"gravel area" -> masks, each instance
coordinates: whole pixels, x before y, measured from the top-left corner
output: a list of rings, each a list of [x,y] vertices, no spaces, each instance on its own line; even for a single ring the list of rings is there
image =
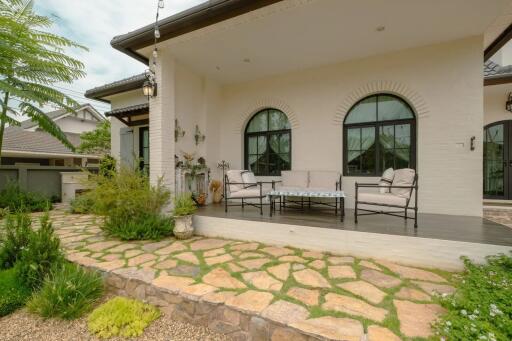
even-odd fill
[[[44,320],[39,317],[29,313],[22,309],[6,317],[0,318],[0,340],[5,341],[67,341],[86,340],[91,341],[99,339],[91,335],[88,331],[86,318],[82,318],[74,321],[67,321],[52,319]],[[206,328],[180,322],[174,321],[168,316],[162,315],[163,316],[150,325],[140,337],[131,339],[117,338],[109,339],[112,340],[124,340],[179,341],[190,341],[194,340],[209,341],[231,341],[229,337],[213,332]]]

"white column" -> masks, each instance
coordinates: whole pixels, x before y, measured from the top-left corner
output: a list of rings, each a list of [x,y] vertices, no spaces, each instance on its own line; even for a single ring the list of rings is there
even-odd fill
[[[174,136],[175,112],[175,63],[173,58],[159,51],[159,55],[156,68],[157,96],[150,99],[149,103],[150,107],[149,121],[150,157],[150,180],[153,185],[157,184],[158,179],[163,178],[164,185],[172,192],[174,192],[175,172],[174,164],[175,146]]]

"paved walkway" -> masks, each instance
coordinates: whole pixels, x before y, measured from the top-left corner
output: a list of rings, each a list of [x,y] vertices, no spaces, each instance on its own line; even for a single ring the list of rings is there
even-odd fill
[[[200,296],[210,301],[223,302],[227,306],[264,317],[302,331],[335,339],[359,340],[366,332],[368,341],[398,340],[413,338],[426,338],[431,335],[430,324],[444,310],[432,301],[433,293],[450,293],[454,288],[448,283],[452,274],[434,270],[430,271],[377,260],[366,260],[344,255],[333,255],[287,247],[278,247],[252,242],[196,237],[186,241],[178,241],[171,238],[156,242],[146,241],[124,242],[106,237],[99,228],[100,218],[92,215],[71,215],[59,208],[50,213],[57,233],[60,237],[70,260],[80,264],[118,273],[125,271],[139,271],[150,275],[153,285],[161,288],[180,287],[182,293]]]
[[[496,207],[485,207],[483,211],[484,213],[484,218],[485,218],[492,221],[506,226],[512,228],[512,207],[502,207],[504,208]]]

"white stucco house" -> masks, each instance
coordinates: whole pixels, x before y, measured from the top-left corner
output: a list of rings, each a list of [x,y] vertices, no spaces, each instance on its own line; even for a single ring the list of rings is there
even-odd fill
[[[2,150],[1,166],[9,166],[22,164],[29,165],[54,166],[85,166],[98,163],[102,155],[89,155],[83,154],[73,151],[49,134],[41,130],[37,122],[28,119],[21,122],[19,126],[10,126],[5,129]],[[75,146],[79,146],[81,133],[94,130],[105,119],[91,104],[85,104],[78,107],[74,113],[68,112],[64,109],[52,111],[45,114],[66,134],[71,143]]]
[[[112,39],[111,46],[151,67],[155,63],[156,94],[148,99],[141,91],[146,76],[138,75],[89,90],[85,96],[111,103],[112,153],[118,158],[130,160],[141,156],[153,182],[162,175],[169,188],[175,188],[175,157],[185,152],[204,157],[214,179],[222,179],[217,163],[224,159],[235,169],[251,169],[262,179],[278,178],[282,169],[335,170],[342,172],[347,207],[354,207],[354,183],[376,181],[387,167],[416,169],[419,176],[419,210],[423,213],[482,216],[483,198],[504,200],[511,199],[512,177],[512,125],[512,113],[506,110],[508,95],[512,90],[512,70],[504,66],[512,62],[506,44],[512,35],[512,9],[510,0],[391,1],[287,0],[214,0],[161,20],[158,24],[160,36],[156,43],[157,55],[154,59],[154,23]],[[194,135],[205,136],[204,141]]]

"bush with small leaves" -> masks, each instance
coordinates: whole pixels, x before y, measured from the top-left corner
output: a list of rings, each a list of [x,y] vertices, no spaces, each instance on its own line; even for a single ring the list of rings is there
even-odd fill
[[[9,182],[4,189],[0,191],[0,208],[7,208],[11,211],[25,210],[29,212],[38,212],[48,210],[52,208],[52,203],[50,199],[38,193],[30,192],[21,189],[17,182]]]
[[[151,305],[145,304],[139,301],[122,297],[116,297],[95,309],[90,315],[88,319],[88,325],[90,332],[101,338],[109,338],[117,336],[128,337],[136,337],[141,335],[146,327],[152,322],[160,317],[160,311],[155,307]]]
[[[45,277],[53,267],[57,267],[61,265],[64,259],[64,255],[60,247],[60,243],[59,239],[55,234],[47,212],[41,219],[41,226],[37,231],[30,233],[27,246],[23,249],[15,265],[18,278],[20,282],[25,284],[32,289],[39,289]]]
[[[31,228],[31,218],[27,213],[19,211],[12,214],[7,214],[6,218],[4,235],[2,237],[3,241],[0,245],[0,269],[7,269],[13,267],[15,263],[19,258],[23,249],[27,247],[30,237],[33,232]]]
[[[93,213],[94,211],[94,201],[92,197],[87,194],[89,193],[85,193],[83,194],[78,196],[70,202],[70,209],[71,213],[80,214]]]
[[[70,263],[64,263],[62,266],[54,268],[46,277],[40,290],[34,294],[27,304],[28,310],[45,318],[56,317],[68,320],[77,318],[91,310],[93,305],[103,295],[103,284],[101,276],[97,273],[89,270],[86,270],[77,265]]]

